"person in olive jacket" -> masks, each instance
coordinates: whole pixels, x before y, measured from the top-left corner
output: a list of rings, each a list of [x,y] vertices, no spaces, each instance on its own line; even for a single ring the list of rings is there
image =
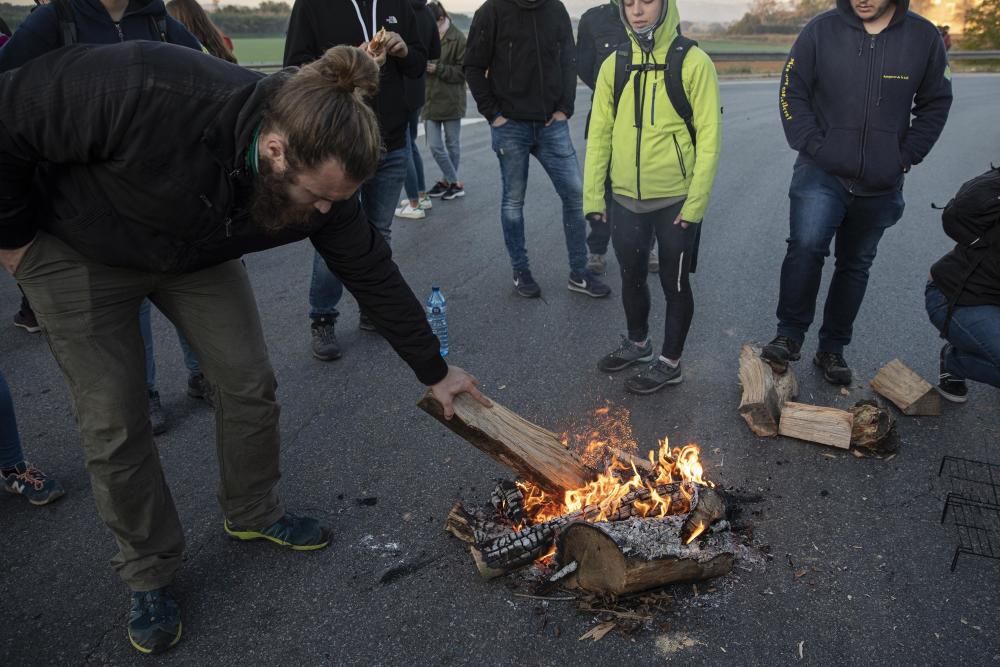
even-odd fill
[[[466,114],[466,81],[463,69],[466,45],[465,35],[453,23],[445,8],[439,2],[432,2],[427,5],[435,18],[441,44],[440,59],[427,65],[426,99],[423,111],[426,135],[431,152],[442,173],[441,177],[429,192],[430,196],[450,200],[465,196],[464,187],[458,176],[461,151],[460,144],[461,120]]]

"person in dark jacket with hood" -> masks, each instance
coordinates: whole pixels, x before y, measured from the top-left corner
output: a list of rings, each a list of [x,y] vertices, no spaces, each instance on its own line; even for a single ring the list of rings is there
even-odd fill
[[[361,197],[368,219],[379,229],[386,241],[390,241],[392,221],[403,186],[409,152],[404,81],[421,77],[426,70],[427,52],[418,32],[414,13],[408,0],[296,0],[291,14],[285,45],[284,66],[301,65],[317,59],[329,48],[336,45],[367,46],[383,28],[385,36],[377,51],[381,69],[378,92],[371,101],[381,129],[385,150],[374,177],[362,187]],[[339,359],[342,353],[335,331],[339,303],[344,291],[341,278],[331,273],[320,255],[316,253],[313,263],[309,297],[313,356],[323,362]],[[358,318],[361,330],[376,331],[375,327],[363,310]]]
[[[762,356],[776,371],[783,372],[790,361],[798,360],[806,332],[813,321],[823,264],[835,237],[836,263],[825,305],[815,362],[829,383],[848,386],[853,376],[842,352],[852,339],[853,326],[866,290],[870,269],[882,234],[902,217],[904,205],[902,191],[904,174],[926,157],[944,128],[952,100],[951,75],[944,46],[934,24],[908,10],[908,0],[837,0],[837,7],[812,19],[796,39],[785,66],[779,94],[779,112],[789,145],[798,152],[790,187],[790,234],[781,271],[777,335],[762,351]]]
[[[572,27],[566,8],[559,0],[487,0],[475,13],[469,32],[465,58],[466,79],[481,114],[491,123],[492,145],[500,163],[502,186],[501,217],[504,239],[511,259],[515,289],[521,297],[538,298],[542,291],[531,274],[525,242],[523,210],[530,156],[534,155],[546,171],[562,201],[562,216],[570,267],[568,289],[593,297],[607,297],[611,291],[587,268],[586,224],[582,208],[582,173],[570,135],[568,119],[574,112],[577,75]]]
[[[361,304],[386,339],[442,404],[447,418],[453,415],[452,398],[467,390],[487,405],[468,374],[445,363],[422,307],[402,277],[381,234],[368,221],[355,192],[377,169],[382,142],[377,121],[364,99],[376,91],[379,67],[371,56],[354,47],[336,46],[313,64],[266,77],[208,55],[167,44],[139,41],[115,46],[81,45],[59,49],[0,76],[0,266],[12,274],[34,305],[73,398],[97,508],[120,548],[112,563],[132,591],[128,631],[131,643],[143,653],[164,651],[181,639],[180,612],[168,589],[183,559],[184,534],[162,471],[142,396],[143,348],[135,314],[146,295],[185,333],[215,386],[219,497],[226,533],[236,540],[265,540],[300,552],[326,547],[331,531],[318,520],[287,512],[278,492],[280,404],[253,293],[241,256],[308,238]],[[41,162],[52,165],[44,198],[33,185],[34,171]]]

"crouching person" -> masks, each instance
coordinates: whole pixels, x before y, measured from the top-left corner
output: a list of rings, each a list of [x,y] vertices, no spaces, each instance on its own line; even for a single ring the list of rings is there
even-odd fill
[[[136,314],[147,296],[188,338],[215,390],[220,501],[226,533],[239,540],[265,540],[298,551],[321,549],[331,541],[331,529],[312,518],[289,513],[279,496],[279,403],[255,301],[241,255],[309,238],[388,341],[451,413],[452,397],[465,390],[481,398],[470,375],[444,363],[420,305],[393,262],[388,246],[366,219],[355,191],[377,168],[381,144],[376,118],[363,99],[375,92],[379,68],[369,56],[352,47],[335,47],[312,64],[266,77],[189,49],[141,40],[113,46],[72,46],[44,55],[0,76],[0,262],[27,294],[72,392],[97,509],[119,545],[112,564],[132,590],[128,631],[131,643],[142,653],[162,652],[180,640],[182,618],[168,589],[182,561],[185,539],[155,448],[144,391],[144,351]],[[44,197],[32,184],[45,181]],[[40,167],[46,178],[33,180]]]
[[[993,169],[964,185],[943,212],[944,231],[957,243],[953,249],[931,267],[931,278],[925,289],[926,308],[931,321],[946,341],[940,352],[940,375],[938,391],[947,400],[958,403],[967,401],[966,379],[1000,387],[1000,169]]]

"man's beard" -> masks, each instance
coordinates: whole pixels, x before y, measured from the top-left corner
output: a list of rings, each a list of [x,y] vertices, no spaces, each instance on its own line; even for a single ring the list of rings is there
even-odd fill
[[[288,186],[293,183],[296,173],[290,167],[283,173],[276,173],[267,158],[260,160],[259,172],[255,178],[253,195],[250,207],[251,216],[255,223],[269,233],[276,234],[290,230],[303,230],[309,228],[315,209],[310,205],[299,204],[292,201],[288,193]]]

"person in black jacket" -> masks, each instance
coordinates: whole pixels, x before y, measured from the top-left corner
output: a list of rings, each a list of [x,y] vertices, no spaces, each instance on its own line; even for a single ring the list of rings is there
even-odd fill
[[[279,494],[279,412],[275,381],[242,255],[308,238],[357,299],[392,346],[453,415],[452,398],[463,390],[481,398],[470,375],[444,362],[420,304],[403,279],[382,236],[368,223],[355,192],[376,171],[382,142],[375,116],[363,100],[376,89],[379,68],[369,55],[352,47],[335,47],[313,64],[266,77],[194,50],[138,40],[115,46],[78,45],[57,50],[0,76],[0,266],[12,274],[35,308],[72,395],[97,508],[120,548],[112,563],[133,592],[127,633],[140,652],[164,651],[179,640],[181,629],[178,607],[167,590],[182,560],[185,537],[161,469],[143,396],[143,347],[135,315],[146,296],[187,336],[215,389],[220,500],[226,533],[238,540],[267,540],[299,551],[327,546],[331,531],[315,519],[287,513]],[[37,166],[49,165],[44,183],[32,184]]]
[[[540,297],[541,289],[531,274],[525,242],[523,211],[530,155],[534,155],[545,169],[562,201],[563,225],[570,263],[569,289],[594,297],[606,297],[611,290],[587,269],[586,223],[582,211],[582,175],[569,132],[568,119],[574,112],[576,84],[575,50],[570,20],[564,5],[558,0],[487,0],[474,14],[466,47],[465,62],[466,79],[481,114],[490,122],[493,148],[499,158],[502,183],[501,219],[505,243],[512,262],[514,286],[518,294],[527,298]]]
[[[806,332],[813,321],[824,260],[835,237],[836,262],[826,301],[815,362],[830,384],[850,385],[853,375],[843,356],[866,290],[870,268],[883,233],[901,218],[904,206],[902,191],[904,174],[926,157],[945,125],[952,100],[951,77],[944,46],[933,24],[908,10],[908,0],[837,0],[837,7],[812,19],[796,39],[786,63],[779,93],[779,112],[789,145],[799,152],[790,186],[790,233],[781,272],[777,335],[762,351],[762,356],[776,371],[783,372],[790,361],[798,360]]]
[[[371,101],[380,125],[385,149],[374,177],[362,186],[361,199],[368,219],[379,229],[386,241],[390,241],[392,221],[404,182],[409,153],[404,80],[424,76],[428,54],[417,29],[415,16],[408,0],[296,0],[290,19],[284,53],[284,66],[300,65],[317,59],[329,48],[336,45],[367,45],[381,29],[385,30],[385,40],[375,55],[382,59],[378,93]],[[318,253],[314,258],[309,296],[313,356],[322,361],[338,360],[343,353],[335,334],[335,325],[339,312],[337,308],[343,293],[343,278],[330,272],[322,257]],[[363,309],[359,318],[360,329],[373,331],[377,329]]]

